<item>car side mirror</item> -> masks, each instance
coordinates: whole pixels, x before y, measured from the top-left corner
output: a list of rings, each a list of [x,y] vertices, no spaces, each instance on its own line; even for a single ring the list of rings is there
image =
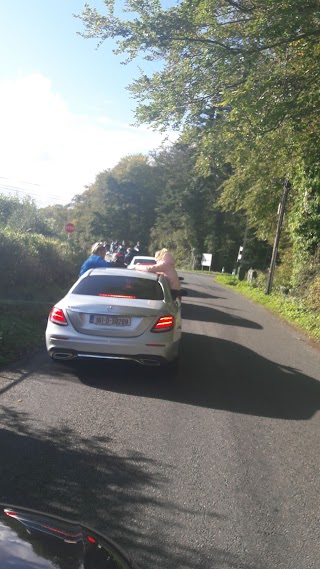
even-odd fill
[[[100,567],[111,567],[115,569],[139,569],[129,554],[124,551],[119,545],[107,537],[79,523],[37,511],[19,507],[0,504],[0,524],[1,528],[0,541],[0,551],[1,567],[3,567],[3,558],[6,567],[26,567],[24,560],[30,561],[29,567],[85,567],[89,569],[96,569]]]

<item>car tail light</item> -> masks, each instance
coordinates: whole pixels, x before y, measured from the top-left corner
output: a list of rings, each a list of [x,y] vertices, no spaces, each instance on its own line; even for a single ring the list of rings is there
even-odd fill
[[[59,308],[53,307],[49,315],[49,320],[54,323],[57,324],[66,326],[68,323],[64,314],[63,310]]]
[[[163,316],[165,317],[160,317],[154,326],[151,331],[154,332],[168,331],[172,329],[174,326],[174,316]]]
[[[16,518],[17,516],[18,515],[14,512],[7,509],[5,509],[4,512],[5,512],[7,516]]]

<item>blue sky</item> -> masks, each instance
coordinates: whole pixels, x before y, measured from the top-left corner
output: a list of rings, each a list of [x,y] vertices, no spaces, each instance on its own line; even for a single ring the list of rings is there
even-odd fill
[[[121,56],[112,55],[112,42],[106,42],[97,50],[97,40],[85,40],[76,33],[83,30],[82,22],[72,16],[81,12],[85,2],[80,0],[0,0],[0,193],[18,193],[21,197],[28,194],[35,198],[39,206],[58,203],[67,204],[75,194],[81,193],[86,185],[92,183],[99,172],[115,165],[122,156],[141,152],[146,153],[160,145],[163,135],[154,132],[145,126],[138,128],[130,126],[134,122],[133,111],[135,103],[129,96],[126,87],[133,77],[137,76],[138,61],[125,66],[121,64]],[[104,8],[103,0],[89,0],[89,4],[102,12]]]

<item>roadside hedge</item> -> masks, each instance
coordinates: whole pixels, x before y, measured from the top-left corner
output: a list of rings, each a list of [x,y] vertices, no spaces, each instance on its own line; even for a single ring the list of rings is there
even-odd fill
[[[60,289],[70,286],[77,279],[79,268],[83,261],[83,252],[79,252],[73,243],[57,241],[37,234],[19,233],[7,230],[0,230],[0,294],[2,298],[12,299],[30,297],[33,290],[43,290],[55,288]]]

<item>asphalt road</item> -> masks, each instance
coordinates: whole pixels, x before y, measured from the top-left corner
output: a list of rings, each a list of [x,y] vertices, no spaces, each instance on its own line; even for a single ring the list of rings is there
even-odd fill
[[[0,372],[0,500],[78,519],[114,538],[132,553],[143,569],[308,569],[320,567],[320,414],[320,354],[300,334],[251,302],[215,283],[210,276],[185,274],[184,284],[190,293],[183,302],[182,364],[178,376],[173,380],[165,377],[156,369],[115,362],[64,364],[51,362],[44,351]]]

